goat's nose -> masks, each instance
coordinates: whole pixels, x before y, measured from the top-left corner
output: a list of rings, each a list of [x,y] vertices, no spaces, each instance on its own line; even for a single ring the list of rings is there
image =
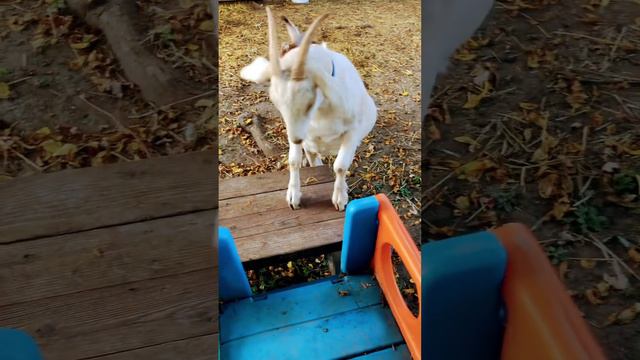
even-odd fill
[[[302,143],[304,141],[301,139],[295,138],[297,139],[295,139],[291,142],[294,142],[292,143],[298,145]]]

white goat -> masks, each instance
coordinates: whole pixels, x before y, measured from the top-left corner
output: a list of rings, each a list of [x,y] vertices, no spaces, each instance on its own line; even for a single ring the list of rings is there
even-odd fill
[[[343,211],[348,201],[348,186],[346,182],[346,172],[351,165],[357,148],[363,139],[372,129],[376,121],[377,111],[374,101],[369,95],[358,72],[348,58],[341,54],[328,49],[325,44],[319,45],[311,43],[312,35],[326,15],[322,15],[313,22],[306,33],[302,34],[294,24],[283,17],[292,43],[281,55],[278,43],[275,20],[269,7],[267,7],[269,46],[269,60],[263,57],[258,57],[249,65],[242,69],[240,75],[243,79],[259,83],[265,83],[270,80],[269,97],[281,114],[285,124],[289,143],[289,164],[290,176],[286,198],[291,209],[299,209],[301,196],[300,169],[303,163],[302,149],[310,166],[322,166],[322,155],[337,155],[332,167],[336,177],[333,190],[332,201],[337,211]]]
[[[422,5],[423,22],[422,35],[423,78],[422,89],[422,115],[426,115],[432,91],[436,81],[438,74],[445,72],[450,57],[458,47],[468,40],[483,22],[493,6],[494,0],[423,0]]]

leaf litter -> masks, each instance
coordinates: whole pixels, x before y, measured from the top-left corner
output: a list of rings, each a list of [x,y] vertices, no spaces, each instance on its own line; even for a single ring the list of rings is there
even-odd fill
[[[188,102],[161,109],[156,108],[142,99],[135,85],[127,80],[102,34],[86,26],[66,9],[64,2],[48,0],[23,4],[15,8],[3,6],[0,10],[8,17],[8,30],[12,36],[24,38],[36,52],[28,55],[48,64],[61,52],[71,52],[74,57],[64,66],[88,80],[94,89],[75,89],[89,106],[95,116],[105,116],[116,120],[108,125],[86,128],[81,127],[66,119],[30,119],[28,125],[18,116],[5,113],[6,119],[0,118],[0,181],[38,172],[50,172],[70,168],[78,168],[194,151],[213,149],[215,145],[217,103],[201,97],[193,109]],[[170,11],[170,16],[161,15],[159,6],[150,1],[139,1],[141,11],[154,15],[147,18],[151,31],[145,41],[154,54],[182,71],[186,79],[210,86],[214,84],[215,68],[202,50],[203,44],[209,40],[206,29],[200,29],[201,23],[212,17],[206,5],[195,2]],[[62,72],[59,67],[44,73],[38,69],[22,68],[5,68],[0,65],[0,101],[6,101],[2,106],[36,101],[36,95],[30,91],[33,87],[51,90],[47,97],[59,96],[47,79],[47,75]],[[161,39],[153,38],[153,27],[166,26],[171,35]],[[124,109],[125,114],[119,114],[116,106]]]
[[[615,354],[616,348],[629,349],[619,332],[640,332],[638,317],[640,227],[635,220],[640,216],[640,161],[640,127],[640,101],[638,94],[640,63],[636,59],[640,44],[640,33],[635,22],[640,16],[640,6],[631,2],[587,1],[528,1],[508,0],[499,2],[485,26],[453,56],[449,71],[439,82],[426,120],[426,189],[423,195],[423,232],[432,239],[438,239],[494,227],[512,221],[522,222],[533,228],[552,262],[559,264],[561,277],[590,322],[602,326],[597,334],[608,334],[604,343]],[[610,240],[624,237],[626,245]],[[486,197],[493,201],[472,201]],[[491,40],[479,44],[477,38]],[[597,235],[598,243],[590,239]]]

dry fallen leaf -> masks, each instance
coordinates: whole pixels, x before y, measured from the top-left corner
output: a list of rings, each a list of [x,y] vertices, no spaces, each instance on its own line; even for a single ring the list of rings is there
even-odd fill
[[[540,58],[537,52],[533,52],[529,54],[527,58],[527,66],[530,68],[538,68],[540,65]]]
[[[468,196],[460,196],[456,198],[456,205],[459,209],[464,210],[469,210],[470,206],[470,201]]]
[[[318,179],[314,177],[307,177],[309,178],[305,179],[305,185],[313,184],[318,182]]]
[[[198,26],[199,30],[209,32],[213,32],[215,28],[215,26],[213,20],[205,20]]]
[[[640,303],[636,303],[630,307],[626,309],[625,309],[618,314],[617,319],[618,323],[622,324],[626,324],[629,323],[635,319],[640,312]]]
[[[456,234],[456,230],[450,227],[442,227],[430,226],[430,232],[433,234],[439,234],[448,236],[452,236]]]
[[[604,324],[604,326],[608,326],[617,323],[622,325],[627,324],[634,320],[640,312],[640,303],[634,303],[633,305],[621,311],[610,314]]]
[[[610,284],[606,282],[602,281],[596,285],[596,287],[601,297],[605,297],[609,295]]]
[[[558,267],[558,270],[559,276],[561,280],[565,280],[566,279],[566,275],[568,272],[568,262],[564,261],[563,262],[562,261]]]
[[[487,169],[488,170],[494,168],[496,168],[496,164],[492,161],[488,159],[482,159],[469,162],[456,170],[459,175],[458,179],[466,179],[472,182],[477,182]]]
[[[523,133],[525,142],[529,142],[530,141],[532,137],[533,131],[531,128],[526,128]]]
[[[476,58],[478,56],[465,48],[461,48],[454,56],[455,59],[462,61],[470,61]]]
[[[594,289],[589,289],[585,291],[585,295],[587,299],[591,304],[596,305],[602,304],[604,303],[601,299],[600,300],[596,294],[596,290]]]
[[[429,134],[429,138],[433,140],[440,140],[441,138],[441,134],[439,130],[435,125],[435,123],[431,122],[428,129]]]
[[[580,262],[581,267],[585,268],[586,269],[591,269],[595,267],[596,263],[594,260],[588,259],[581,259]]]
[[[214,101],[210,99],[201,99],[196,102],[194,106],[197,107],[211,107],[214,105]]]
[[[480,104],[481,100],[489,96],[492,88],[491,84],[489,82],[485,82],[482,91],[478,94],[476,94],[468,93],[466,102],[463,106],[463,108],[467,109],[471,109],[476,107]]]
[[[65,156],[72,155],[76,153],[77,149],[76,145],[68,143],[66,143],[63,145],[52,154],[52,156]]]
[[[40,145],[49,155],[53,155],[55,153],[62,147],[62,143],[58,141],[54,140],[47,140],[43,142]]]
[[[8,84],[4,82],[0,82],[0,99],[8,99],[10,95],[11,94],[10,89]]]
[[[563,198],[558,199],[555,203],[553,208],[549,213],[548,215],[551,216],[557,220],[562,220],[565,214],[571,210],[571,203],[568,197],[566,196],[561,197]]]
[[[525,110],[533,110],[538,108],[538,105],[534,103],[522,102],[520,103],[519,104],[520,108],[524,109]]]
[[[635,262],[640,263],[640,252],[637,246],[633,246],[628,250],[628,254],[631,259]]]
[[[475,140],[468,136],[458,136],[460,137],[455,137],[454,140],[458,142],[470,145],[469,150],[471,152],[473,152],[476,147],[479,147],[480,143],[479,145]]]
[[[554,149],[558,144],[559,140],[551,136],[544,129],[542,135],[542,141],[540,146],[534,153],[531,158],[532,161],[537,162],[542,162],[548,160],[550,151]]]
[[[584,91],[582,85],[578,80],[574,80],[570,88],[571,93],[566,97],[566,101],[572,106],[572,111],[574,111],[581,107],[585,104],[588,97]]]
[[[558,192],[558,182],[559,176],[554,173],[548,175],[538,183],[538,191],[540,196],[545,199],[550,197]]]

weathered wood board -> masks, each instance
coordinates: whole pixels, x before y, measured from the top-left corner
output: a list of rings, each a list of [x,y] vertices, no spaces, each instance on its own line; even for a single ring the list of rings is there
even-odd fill
[[[287,171],[253,176],[224,179],[220,181],[219,204],[219,224],[231,229],[242,261],[256,260],[280,255],[284,255],[338,243],[342,240],[344,213],[336,210],[331,201],[334,180],[330,167],[301,168],[302,196],[302,208],[298,210],[291,210],[285,200],[289,176]]]

